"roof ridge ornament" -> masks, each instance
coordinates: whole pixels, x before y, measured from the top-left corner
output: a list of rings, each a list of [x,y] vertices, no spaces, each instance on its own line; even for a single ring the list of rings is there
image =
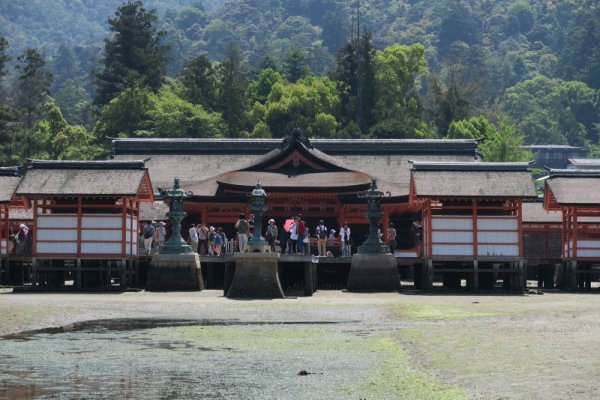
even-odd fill
[[[280,148],[283,149],[293,145],[295,143],[300,143],[309,148],[313,148],[313,144],[311,143],[306,134],[301,128],[295,127],[292,131],[289,137],[285,138],[282,142]]]

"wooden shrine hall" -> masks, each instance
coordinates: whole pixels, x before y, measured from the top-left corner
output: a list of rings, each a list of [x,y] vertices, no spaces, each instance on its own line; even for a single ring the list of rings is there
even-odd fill
[[[459,289],[463,277],[471,288],[492,288],[501,273],[505,287],[517,290],[523,288],[525,263],[522,238],[522,200],[537,198],[528,163],[470,163],[412,162],[410,186],[410,205],[422,208],[423,268],[422,278],[417,273],[414,279],[422,279],[422,287],[427,288],[432,286],[434,272],[442,272],[445,287]]]
[[[116,160],[145,159],[154,187],[169,188],[174,177],[179,177],[183,189],[193,191],[193,197],[186,200],[187,223],[202,223],[223,227],[228,237],[234,237],[234,224],[241,213],[250,214],[250,200],[248,195],[259,180],[268,195],[267,201],[268,209],[264,216],[263,226],[272,217],[280,228],[286,219],[302,213],[313,235],[318,221],[323,219],[328,228],[338,230],[345,220],[349,223],[355,243],[360,244],[368,234],[368,223],[364,216],[367,203],[357,198],[357,192],[367,189],[372,179],[376,178],[379,189],[392,195],[383,201],[382,231],[386,231],[389,221],[394,222],[398,230],[398,255],[402,256],[404,251],[417,257],[409,232],[413,219],[419,217],[419,208],[409,204],[410,160],[460,162],[481,162],[476,140],[324,139],[308,140],[301,132],[295,131],[288,139],[112,139],[112,158]]]
[[[563,170],[550,170],[548,178],[545,183],[544,208],[549,212],[560,212],[562,219],[561,242],[561,251],[562,267],[558,279],[563,282],[566,289],[585,288],[591,288],[592,276],[598,278],[598,267],[600,263],[600,169],[565,169]]]
[[[15,192],[17,196],[26,197],[32,205],[33,211],[32,282],[34,286],[61,285],[67,280],[73,280],[76,287],[109,284],[114,279],[124,286],[132,284],[135,278],[138,253],[138,226],[140,202],[154,202],[154,193],[144,161],[52,161],[30,160],[27,172]]]
[[[0,170],[0,282],[6,282],[9,271],[8,264],[8,259],[9,255],[15,252],[15,236],[18,231],[18,225],[15,230],[9,218],[11,209],[19,207],[20,208],[26,207],[26,203],[21,199],[15,196],[15,191],[21,181],[21,178],[17,167],[1,167]]]

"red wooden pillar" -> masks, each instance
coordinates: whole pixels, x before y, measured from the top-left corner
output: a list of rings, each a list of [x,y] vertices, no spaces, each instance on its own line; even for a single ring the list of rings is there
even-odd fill
[[[431,200],[429,199],[425,202],[424,209],[425,211],[426,209],[427,218],[426,216],[427,226],[427,236],[426,234],[427,240],[427,254],[428,256],[432,256],[432,219]]]
[[[573,222],[573,258],[575,259],[577,258],[578,240],[578,209],[575,207],[572,208],[573,212],[573,216],[572,214]]]
[[[523,219],[523,213],[522,200],[520,199],[518,200],[517,201],[517,214],[518,230],[519,252],[519,257],[524,257],[523,236],[523,222],[522,217]],[[544,246],[547,244],[545,243],[542,245]]]
[[[82,230],[82,197],[80,196],[78,197],[77,198],[77,257],[80,258],[81,256],[81,252]]]
[[[38,230],[37,223],[38,205],[38,201],[39,201],[37,196],[35,196],[33,200],[34,204],[33,211],[33,225],[34,233],[32,239],[33,239],[32,246],[32,255],[33,257],[37,257],[37,242]]]
[[[121,245],[122,251],[121,256],[126,257],[127,230],[127,217],[128,201],[129,201],[127,197],[123,197],[121,200],[122,204],[121,211],[122,236],[122,247]]]
[[[473,198],[472,203],[472,223],[473,245],[473,255],[476,259],[478,255],[478,223],[477,219],[478,213],[478,200]]]

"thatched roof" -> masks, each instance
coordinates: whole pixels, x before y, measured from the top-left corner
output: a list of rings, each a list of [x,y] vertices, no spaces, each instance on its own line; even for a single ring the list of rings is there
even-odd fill
[[[217,177],[232,171],[247,171],[270,159],[283,150],[285,144],[279,139],[114,139],[113,144],[113,158],[121,160],[148,158],[147,163],[154,188],[166,188],[171,186],[175,176],[180,178],[182,188],[190,190],[199,195],[208,195],[218,190]],[[345,139],[315,139],[310,141],[307,150],[313,157],[321,160],[341,170],[359,172],[374,178],[395,196],[409,196],[410,160],[427,161],[449,161],[474,162],[480,160],[476,150],[477,142],[473,140],[457,140]],[[308,187],[318,186],[319,175],[313,175],[313,180],[308,182]],[[257,180],[255,174],[249,185],[255,184]],[[261,183],[268,189],[261,178]]]
[[[424,197],[462,198],[466,197],[491,198],[536,198],[537,196],[530,172],[528,171],[529,163],[454,163],[432,162],[428,163],[414,162],[412,168],[412,175],[415,187],[415,196]]]
[[[523,202],[522,205],[523,214],[522,219],[523,223],[534,224],[562,224],[562,212],[554,210],[546,211],[542,202]],[[578,216],[578,223],[600,223],[600,217],[586,216]]]
[[[170,219],[165,215],[169,210],[169,206],[162,201],[156,201],[154,202],[146,202],[140,204],[140,220],[145,221],[163,221]]]
[[[574,169],[568,169],[566,170],[551,170],[549,177],[546,181],[556,201],[560,205],[600,205],[600,170],[588,169],[590,170]]]
[[[10,202],[16,189],[19,184],[21,180],[19,173],[18,167],[0,167],[0,203],[6,203]]]
[[[21,181],[21,178],[16,176],[0,176],[0,203],[6,203],[10,202],[18,186]]]
[[[135,195],[139,192],[147,172],[143,161],[58,161],[30,160],[28,170],[17,190],[17,195],[50,195],[83,196],[106,195],[112,196]]]
[[[552,211],[547,212],[544,208],[542,202],[522,202],[522,221],[525,223],[555,223],[562,224],[562,212]]]

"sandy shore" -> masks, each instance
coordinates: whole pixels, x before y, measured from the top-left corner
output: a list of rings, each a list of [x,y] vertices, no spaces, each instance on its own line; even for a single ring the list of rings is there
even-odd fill
[[[315,365],[329,375],[323,383],[332,387],[323,398],[418,398],[538,399],[597,398],[596,379],[600,374],[600,293],[579,294],[547,293],[540,295],[430,295],[403,293],[360,294],[335,291],[318,292],[312,297],[276,300],[227,300],[220,291],[186,293],[63,294],[59,293],[13,294],[5,289],[0,295],[0,333],[5,351],[12,351],[9,334],[51,327],[59,327],[82,321],[113,319],[184,319],[235,323],[226,334],[237,334],[233,345],[220,327],[209,335],[204,331],[202,341],[217,346],[247,348],[239,340],[256,341],[254,334],[259,333],[261,340],[277,340],[276,346],[270,342],[260,344],[270,352],[275,347],[297,346],[298,357],[314,352],[317,356],[327,354],[328,348],[313,348],[298,339],[299,335],[312,335],[325,343],[351,343],[352,347],[335,352],[335,361],[347,366],[352,365],[351,357],[363,358],[365,365],[373,365],[373,376],[357,370],[355,380],[365,380],[359,385],[350,385],[344,381],[344,372],[331,365]],[[167,335],[177,335],[179,341],[199,333],[174,327]],[[269,354],[262,362],[268,366],[277,353]],[[309,398],[315,394],[309,391],[304,395],[296,392],[297,398]],[[338,387],[347,387],[345,392],[335,392]],[[368,354],[378,354],[373,360],[368,360]],[[233,395],[229,392],[224,392],[224,399]]]

